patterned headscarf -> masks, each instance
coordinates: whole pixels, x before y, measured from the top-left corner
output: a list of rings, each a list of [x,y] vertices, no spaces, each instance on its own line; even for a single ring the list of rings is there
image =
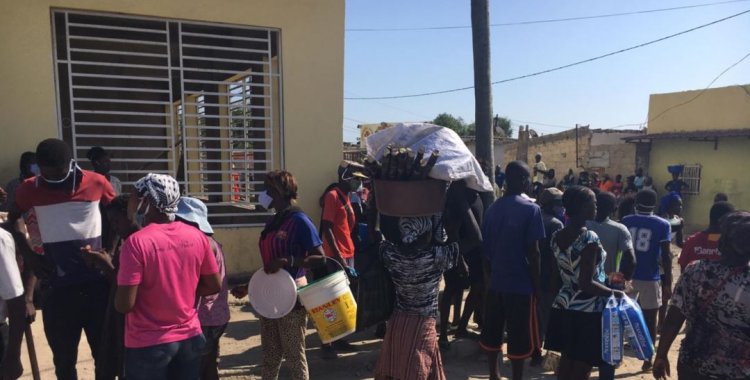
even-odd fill
[[[431,217],[401,217],[399,220],[399,229],[401,233],[402,242],[406,244],[410,244],[416,241],[422,235],[432,230],[433,223]]]
[[[177,212],[177,208],[180,197],[179,183],[174,178],[168,175],[149,173],[144,177],[137,181],[134,185],[140,197],[148,197],[154,206],[161,212],[168,215],[173,215]]]

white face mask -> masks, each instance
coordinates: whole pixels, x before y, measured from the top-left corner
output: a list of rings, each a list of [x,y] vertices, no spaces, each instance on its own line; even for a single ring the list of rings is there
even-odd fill
[[[264,192],[258,195],[258,201],[262,207],[266,209],[266,210],[270,210],[273,199],[270,195],[268,195],[267,191],[264,191]]]
[[[63,178],[59,180],[51,180],[47,178],[40,174],[39,175],[44,181],[50,184],[59,184],[64,182],[70,177],[71,173],[73,173],[74,172],[75,164],[74,160],[71,160],[69,166],[69,170],[64,178]]]

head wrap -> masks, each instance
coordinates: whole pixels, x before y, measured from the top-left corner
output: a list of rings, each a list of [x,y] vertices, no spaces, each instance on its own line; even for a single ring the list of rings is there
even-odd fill
[[[156,208],[161,212],[168,215],[173,215],[177,212],[177,208],[180,197],[179,183],[174,178],[168,175],[149,173],[144,177],[137,181],[134,185],[139,197],[147,197]]]
[[[421,236],[426,233],[431,231],[433,226],[432,217],[428,216],[424,217],[401,217],[399,220],[399,228],[401,235],[402,242],[406,244],[410,244],[416,241]]]
[[[731,213],[725,216],[722,223],[720,243],[719,244],[720,250],[723,246],[722,255],[729,254],[725,250],[731,251],[737,255],[748,258],[750,255],[750,212],[740,211]]]

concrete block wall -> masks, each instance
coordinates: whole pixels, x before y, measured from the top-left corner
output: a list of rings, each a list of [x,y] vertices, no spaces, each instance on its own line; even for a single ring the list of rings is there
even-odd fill
[[[595,160],[590,160],[586,167],[600,172],[609,174],[613,178],[618,174],[622,174],[624,179],[635,172],[636,156],[636,148],[635,144],[623,143],[617,144],[612,144],[592,146],[590,149],[590,157],[606,157],[606,166],[601,166],[597,164],[591,164]]]
[[[578,161],[576,161],[576,136],[575,129],[559,133],[530,139],[526,161],[529,165],[533,165],[535,153],[541,153],[547,167],[555,169],[557,178],[561,179],[572,168],[577,176],[581,170],[596,170],[600,172],[609,174],[613,177],[618,174],[622,174],[624,178],[635,172],[637,144],[627,143],[621,140],[621,135],[627,135],[620,131],[592,130],[585,127],[578,130]],[[506,144],[503,165],[517,158],[518,141]],[[594,139],[597,143],[593,144]]]
[[[542,161],[544,161],[548,169],[555,169],[557,178],[560,179],[567,173],[569,169],[573,169],[576,174],[580,171],[579,165],[585,165],[585,158],[588,154],[590,148],[589,143],[590,139],[588,134],[579,134],[578,145],[578,165],[576,162],[576,142],[575,135],[573,134],[563,139],[559,139],[551,141],[546,141],[538,139],[533,140],[529,147],[528,161],[532,166],[535,161],[535,156],[538,152],[542,154]]]
[[[526,161],[529,165],[533,165],[536,153],[541,153],[544,161],[547,167],[555,169],[557,178],[562,179],[569,169],[573,169],[576,174],[581,170],[576,163],[576,144],[575,131],[571,130],[557,134],[532,138],[529,143],[526,157]],[[587,128],[581,128],[579,131],[578,146],[579,164],[584,165],[590,146],[590,138],[591,134]],[[516,159],[517,149],[518,151],[517,142],[513,142],[505,146],[504,164]]]
[[[516,160],[517,153],[518,149],[518,143],[516,142],[505,144],[504,149],[504,153],[501,161],[499,157],[495,157],[496,163],[497,164],[501,165],[504,169],[507,164],[512,161]]]

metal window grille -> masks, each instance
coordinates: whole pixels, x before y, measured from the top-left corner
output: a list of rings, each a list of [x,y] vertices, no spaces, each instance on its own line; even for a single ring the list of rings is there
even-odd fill
[[[685,191],[683,193],[692,195],[696,195],[700,194],[701,176],[701,165],[685,165],[683,171],[682,176],[682,180],[690,187]]]
[[[126,187],[150,171],[170,174],[180,182],[185,194],[202,199],[208,205],[211,223],[222,226],[260,225],[269,213],[257,206],[257,196],[264,188],[263,182],[265,173],[282,165],[280,37],[277,29],[53,9],[52,14],[56,85],[60,134],[73,148],[75,157],[83,167],[87,167],[86,153],[92,146],[101,146],[112,154],[112,175],[119,177]]]

